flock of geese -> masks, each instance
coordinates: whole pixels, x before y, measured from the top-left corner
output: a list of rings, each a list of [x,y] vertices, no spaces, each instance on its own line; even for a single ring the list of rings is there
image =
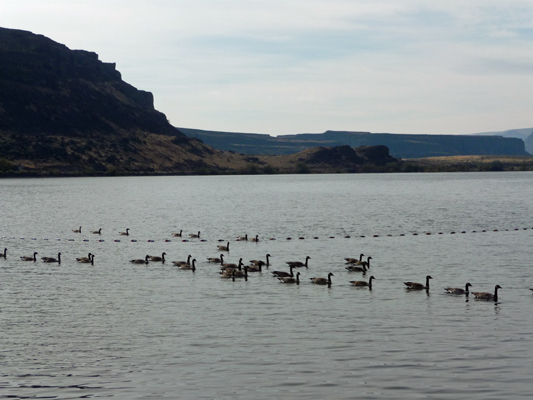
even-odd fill
[[[220,278],[233,280],[240,279],[248,280],[249,273],[262,273],[263,267],[269,268],[271,254],[266,254],[265,260],[250,260],[248,265],[244,265],[242,257],[237,264],[225,262],[223,253],[216,257],[208,257],[206,262],[219,265]],[[294,273],[293,269],[302,268],[308,269],[311,257],[307,256],[304,261],[286,261],[288,271],[280,270],[270,271],[273,277],[277,278],[280,283],[300,285],[301,272]],[[500,285],[495,285],[494,292],[470,292],[469,288],[473,285],[467,282],[464,288],[448,287],[444,289],[446,293],[453,295],[463,295],[468,297],[470,293],[478,300],[498,301],[498,289],[502,289]],[[367,260],[362,260],[365,255],[361,253],[358,258],[344,257],[346,265],[345,269],[350,272],[358,272],[366,275],[370,267],[371,256],[367,256]],[[431,276],[427,275],[424,283],[412,282],[403,282],[407,291],[425,291],[429,293]],[[189,255],[187,260],[171,261],[172,265],[183,270],[195,271],[197,260]],[[134,264],[147,264],[151,262],[166,262],[166,252],[162,252],[161,256],[147,255],[143,258],[128,260]],[[330,272],[326,277],[311,277],[309,283],[331,287],[334,274]],[[376,277],[370,276],[368,280],[353,280],[348,282],[352,285],[358,287],[365,287],[372,291],[372,284]],[[77,257],[76,262],[94,265],[94,254],[89,253],[86,257]],[[61,264],[61,255],[59,251],[56,257],[41,257],[42,262]],[[247,234],[236,238],[237,241],[244,241],[259,242],[259,234],[249,239]],[[36,262],[38,252],[34,252],[32,256],[20,256],[20,261]],[[230,241],[225,245],[217,245],[217,250],[221,252],[230,252]],[[129,236],[129,228],[117,233],[123,236]],[[189,234],[189,238],[200,238],[201,232]],[[183,230],[171,234],[174,237],[183,237]],[[7,248],[2,252],[0,258],[7,259]],[[72,229],[73,233],[82,233],[82,226],[77,229]],[[102,228],[89,233],[101,235]]]

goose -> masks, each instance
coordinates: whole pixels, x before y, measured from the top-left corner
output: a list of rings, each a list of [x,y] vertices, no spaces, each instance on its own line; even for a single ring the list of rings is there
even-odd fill
[[[246,282],[248,278],[248,267],[244,267],[243,270],[233,270],[232,273],[232,280],[235,280],[235,278],[244,278]]]
[[[371,291],[372,287],[372,280],[375,279],[374,276],[370,276],[369,280],[368,282],[364,281],[350,281],[350,282],[353,286],[362,287],[368,287]]]
[[[362,258],[364,255],[365,254],[361,253],[359,259],[355,258],[344,258],[347,263],[351,263],[354,264],[360,262],[362,262]]]
[[[256,235],[255,238],[254,238],[249,239],[253,242],[259,242],[258,235]]]
[[[424,285],[420,283],[412,282],[404,282],[404,284],[408,287],[405,289],[412,290],[429,290],[429,279],[433,279],[432,277],[428,275],[426,278],[426,284]]]
[[[260,264],[256,265],[247,266],[248,270],[248,272],[262,272],[262,265]]]
[[[335,276],[334,275],[333,273],[329,273],[327,278],[322,277],[318,277],[310,278],[311,282],[315,284],[324,285],[328,285],[328,287],[330,287],[332,282],[331,281],[331,276]]]
[[[285,263],[296,268],[303,267],[308,268],[308,260],[312,258],[310,256],[306,256],[305,263],[304,262],[296,261],[290,261]]]
[[[4,248],[4,249],[3,253],[0,253],[0,258],[2,258],[6,259],[7,257],[6,258],[7,252],[7,248]]]
[[[215,257],[211,257],[207,258],[208,262],[213,263],[222,263],[223,257],[223,253],[222,255],[221,253],[220,258]]]
[[[348,270],[348,271],[355,272],[361,272],[364,274],[366,274],[367,270],[367,263],[365,262],[363,262],[362,267],[357,267],[359,266],[351,265],[344,268]]]
[[[172,264],[176,266],[184,265],[185,264],[189,264],[192,256],[190,255],[188,255],[187,261],[172,261]]]
[[[82,257],[76,258],[77,262],[80,263],[90,263],[91,261],[91,259],[92,253],[88,253],[88,256],[86,257]]]
[[[472,292],[472,293],[475,297],[475,299],[483,300],[487,300],[491,301],[492,300],[497,301],[498,299],[498,294],[497,296],[498,289],[501,289],[501,286],[497,285],[495,287],[494,294],[487,292]]]
[[[464,294],[468,296],[469,292],[469,287],[472,286],[470,283],[466,283],[465,288],[466,289],[458,288],[454,288],[450,287],[443,289],[449,294],[462,295]]]
[[[129,234],[129,228],[127,228],[125,232],[119,232],[120,235],[124,235],[128,236]]]
[[[189,234],[189,237],[192,238],[200,238],[200,232],[199,230],[197,234]]]
[[[49,257],[42,257],[43,262],[50,263],[56,263],[56,261],[59,265],[61,262],[61,257],[60,259],[61,254],[59,251],[57,258]]]
[[[196,259],[193,259],[190,265],[189,263],[180,265],[179,268],[185,270],[192,270],[194,272],[196,269],[195,265]]]
[[[278,277],[278,279],[281,283],[292,284],[296,283],[295,284],[299,285],[300,281],[299,280],[300,272],[297,272],[296,276],[294,277]]]
[[[295,267],[291,265],[290,267],[289,265],[290,271],[291,272],[281,271],[272,271],[271,273],[276,277],[294,277],[293,268]]]
[[[369,256],[367,257],[367,261],[359,261],[359,260],[353,263],[355,265],[363,265],[363,263],[366,263],[367,268],[370,268],[370,261],[372,258],[373,257]]]
[[[101,228],[97,231],[91,231],[92,234],[101,234],[101,232],[102,228]]]
[[[81,228],[82,228],[80,225],[79,229],[73,229],[72,232],[77,233],[81,233]]]
[[[34,252],[33,256],[22,256],[20,257],[22,261],[31,261],[36,262],[36,255],[39,253],[35,252]]]
[[[130,260],[131,263],[138,264],[148,264],[150,255],[146,255],[145,259],[136,259]]]
[[[261,260],[250,260],[250,263],[253,265],[264,265],[268,267],[269,267],[270,263],[269,262],[269,258],[272,255],[268,254],[266,256],[266,262]]]
[[[238,264],[232,263],[221,263],[222,269],[222,270],[237,269],[241,270],[243,264],[242,262],[242,258],[240,258]]]
[[[238,235],[237,240],[242,241],[247,241],[248,239],[248,237],[246,233],[244,236],[239,236]]]
[[[175,237],[182,237],[182,231],[181,229],[179,233],[172,233],[172,236]]]
[[[226,246],[222,245],[218,245],[217,248],[220,251],[229,251],[229,244],[230,244],[228,241]]]
[[[160,261],[164,263],[165,262],[165,258],[166,252],[163,252],[161,256],[162,257],[156,256],[151,256],[149,257],[150,261],[152,261],[156,262]]]

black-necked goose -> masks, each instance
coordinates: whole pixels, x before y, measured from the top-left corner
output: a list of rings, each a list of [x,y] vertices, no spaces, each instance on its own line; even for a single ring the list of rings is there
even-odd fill
[[[272,255],[268,254],[266,256],[266,262],[261,260],[250,260],[250,263],[253,265],[264,265],[267,267],[269,267],[270,266],[269,259],[271,256]]]
[[[35,252],[34,252],[33,256],[22,256],[20,257],[22,261],[31,261],[36,262],[36,255],[39,253]]]
[[[364,255],[365,254],[361,253],[359,259],[355,258],[344,258],[347,263],[356,264],[354,263],[362,262],[362,258]]]
[[[250,239],[250,241],[255,242],[259,242],[259,239],[257,234],[255,237]]]
[[[369,289],[372,289],[372,280],[376,279],[373,277],[375,276],[370,276],[369,281],[350,281],[350,282],[353,286],[362,287],[369,287]]]
[[[200,233],[201,233],[199,230],[197,234],[189,234],[189,237],[192,238],[200,238]]]
[[[308,260],[312,258],[310,256],[306,256],[305,262],[296,261],[292,261],[286,262],[289,266],[292,266],[296,268],[303,267],[308,268]]]
[[[90,263],[91,261],[91,259],[92,253],[88,253],[88,256],[86,257],[82,257],[76,258],[77,262],[80,263]]]
[[[79,229],[73,229],[72,232],[75,233],[81,233],[81,231],[82,227],[80,225]]]
[[[366,274],[367,270],[367,263],[365,262],[363,262],[362,267],[357,267],[359,266],[351,265],[344,268],[348,270],[348,271],[355,272],[361,272],[364,274]]]
[[[100,230],[95,231],[91,231],[92,234],[101,234],[101,232],[102,228],[98,229]]]
[[[119,232],[120,235],[124,235],[128,236],[129,234],[129,228],[127,228],[125,232]]]
[[[182,237],[182,231],[181,229],[179,233],[172,233],[172,236],[175,237]]]
[[[59,265],[61,262],[61,254],[59,251],[57,258],[49,257],[42,257],[43,262],[50,263],[56,263],[56,261]]]
[[[218,245],[217,248],[220,251],[229,251],[229,247],[230,243],[228,241],[226,246],[222,245]]]
[[[487,292],[472,292],[472,293],[475,297],[475,299],[483,300],[496,301],[498,300],[498,289],[501,289],[501,286],[497,285],[495,287],[494,294]]]
[[[192,270],[194,272],[196,269],[195,265],[196,259],[193,259],[191,263],[192,264],[183,264],[179,266],[180,269],[187,270]]]
[[[315,284],[331,286],[332,282],[330,277],[335,275],[333,273],[329,273],[327,278],[321,277],[316,277],[310,278],[311,282]]]
[[[130,260],[131,263],[138,264],[148,264],[149,262],[149,255],[146,255],[145,259],[136,259]]]
[[[207,258],[208,262],[213,263],[222,263],[223,258],[223,254],[221,254],[221,258],[213,257],[209,257]]]
[[[248,237],[246,233],[244,236],[239,236],[238,235],[237,240],[242,241],[248,241]]]
[[[278,277],[278,280],[283,283],[290,284],[295,284],[299,285],[300,281],[299,280],[300,272],[297,272],[295,277]]]
[[[166,252],[163,252],[161,256],[162,257],[156,256],[151,256],[149,257],[150,261],[157,262],[165,262],[165,258]]]
[[[271,273],[276,277],[294,277],[293,268],[295,267],[291,265],[290,267],[289,265],[290,271],[291,272],[281,271],[272,271]]]
[[[187,261],[172,261],[172,264],[176,266],[184,265],[185,264],[189,264],[192,257],[191,255],[188,255]]]
[[[429,279],[433,279],[430,275],[426,276],[426,283],[425,285],[420,283],[414,282],[404,282],[405,286],[406,284],[406,289],[411,290],[429,290]]]
[[[463,295],[463,294],[468,295],[469,293],[469,287],[473,286],[469,283],[466,283],[465,287],[464,289],[460,288],[455,288],[449,287],[444,289],[448,294]]]

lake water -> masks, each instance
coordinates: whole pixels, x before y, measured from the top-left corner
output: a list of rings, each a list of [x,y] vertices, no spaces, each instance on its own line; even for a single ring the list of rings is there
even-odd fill
[[[533,324],[531,320],[533,277],[531,260],[533,237],[533,172],[497,173],[320,175],[86,178],[0,180],[0,250],[7,247],[7,259],[0,259],[0,398],[63,399],[92,398],[143,399],[457,399],[529,399],[533,390]],[[205,260],[219,255],[216,245],[231,243],[227,261],[262,259],[271,254],[271,267],[235,282],[219,278],[219,267]],[[501,286],[498,303],[444,294],[444,286],[463,287],[469,281],[473,291],[493,291],[496,284]],[[301,285],[281,284],[268,270],[287,270],[286,261],[303,260],[310,255],[309,269],[300,269]],[[370,274],[347,272],[344,257],[358,257],[361,252],[372,258]],[[424,282],[427,274],[432,276],[429,293],[405,291],[404,281]],[[196,272],[177,269],[169,261],[185,259],[190,254],[198,260]],[[167,263],[132,264],[128,260],[166,253]],[[332,287],[311,284],[309,278],[334,273]],[[375,276],[373,290],[351,286],[348,281],[366,279]],[[187,235],[201,231],[201,238],[185,241],[170,234],[181,230]],[[77,263],[75,258],[95,253],[94,265]],[[41,262],[40,256],[55,257],[61,251],[61,265]],[[234,240],[243,234],[261,239],[258,243]],[[19,260],[38,251],[37,263]],[[129,227],[130,236],[118,235]],[[102,235],[90,234],[102,227]],[[82,233],[71,232],[82,225]]]

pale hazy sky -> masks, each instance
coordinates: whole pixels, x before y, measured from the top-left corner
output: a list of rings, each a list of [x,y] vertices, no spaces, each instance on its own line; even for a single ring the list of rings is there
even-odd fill
[[[378,132],[459,134],[533,127],[533,0],[368,0],[182,0],[2,0],[0,4],[0,26],[31,31],[48,37],[71,48],[97,52],[103,62],[115,62],[125,81],[140,89],[153,92],[156,105],[174,126],[203,129],[277,134],[298,133],[318,133],[329,129]]]

